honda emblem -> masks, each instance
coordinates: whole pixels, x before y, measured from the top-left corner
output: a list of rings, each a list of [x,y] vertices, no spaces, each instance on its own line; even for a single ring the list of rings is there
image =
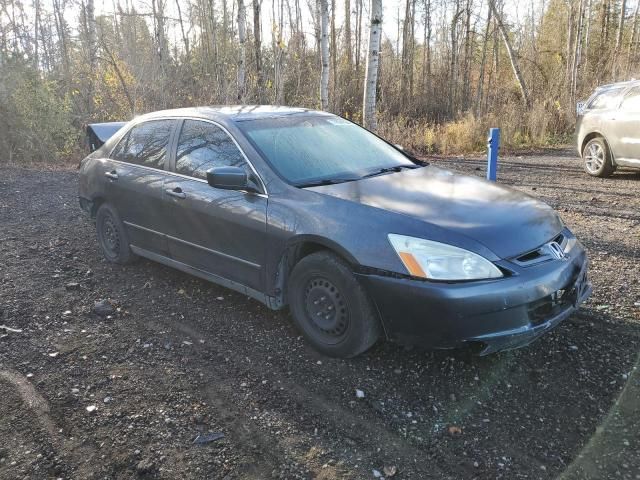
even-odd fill
[[[559,260],[563,260],[567,258],[561,246],[561,245],[556,242],[551,242],[547,244],[548,249],[550,253],[555,259]]]

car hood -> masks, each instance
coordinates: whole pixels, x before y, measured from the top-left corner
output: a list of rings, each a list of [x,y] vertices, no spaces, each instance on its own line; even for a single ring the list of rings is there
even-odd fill
[[[405,215],[469,238],[481,243],[500,258],[508,258],[533,250],[556,236],[563,228],[561,220],[551,207],[521,192],[475,177],[457,174],[431,166],[403,171],[340,184],[311,187],[306,189],[345,200]]]

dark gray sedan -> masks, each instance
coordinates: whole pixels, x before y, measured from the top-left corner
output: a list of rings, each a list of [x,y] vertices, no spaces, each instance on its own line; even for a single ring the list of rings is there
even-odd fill
[[[366,130],[342,118],[322,112],[280,107],[222,107],[173,110],[147,114],[128,123],[81,163],[79,193],[81,207],[95,218],[99,245],[107,260],[124,264],[139,255],[242,292],[275,310],[288,306],[299,329],[313,346],[327,355],[349,357],[367,350],[381,337],[440,349],[472,345],[482,354],[526,345],[570,315],[590,293],[585,250],[549,206],[521,193],[478,178],[459,175],[420,162]]]

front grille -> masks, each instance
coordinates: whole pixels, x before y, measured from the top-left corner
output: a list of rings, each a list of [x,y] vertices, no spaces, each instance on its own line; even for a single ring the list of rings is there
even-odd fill
[[[532,266],[537,264],[555,259],[547,247],[548,243],[554,242],[560,245],[563,252],[567,252],[568,242],[568,238],[565,234],[561,233],[546,244],[534,250],[521,255],[513,259],[514,263],[524,267]]]

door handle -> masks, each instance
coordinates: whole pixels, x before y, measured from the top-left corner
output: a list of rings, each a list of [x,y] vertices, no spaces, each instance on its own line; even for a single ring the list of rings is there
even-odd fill
[[[182,191],[180,187],[177,187],[173,189],[167,189],[165,190],[168,195],[181,199],[182,199],[186,198],[186,194]]]
[[[105,172],[104,175],[108,178],[112,180],[116,180],[119,178],[117,172],[114,170],[110,172]]]

